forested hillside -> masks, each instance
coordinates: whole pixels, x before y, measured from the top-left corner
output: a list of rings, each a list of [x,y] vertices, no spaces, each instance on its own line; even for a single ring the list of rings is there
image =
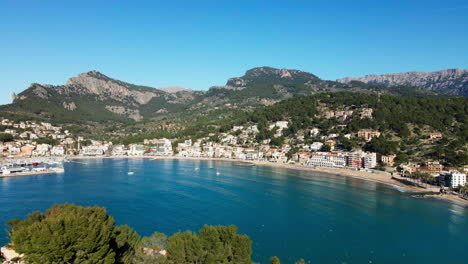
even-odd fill
[[[169,119],[183,127],[187,125],[187,120],[211,118],[221,115],[225,118],[230,118],[239,112],[249,112],[256,108],[273,104],[285,99],[325,92],[334,92],[345,91],[412,96],[435,96],[435,93],[407,86],[388,87],[357,82],[343,83],[323,80],[312,74],[298,70],[278,69],[267,67],[259,67],[247,71],[244,76],[229,79],[224,86],[215,86],[206,91],[181,90],[174,92],[169,92],[150,87],[131,84],[111,78],[97,71],[83,73],[69,79],[65,85],[45,85],[34,83],[26,90],[14,96],[14,100],[12,104],[0,106],[0,117],[9,117],[14,119],[18,116],[24,116],[31,119],[44,120],[63,125],[79,125],[85,127],[94,134],[102,134],[104,128],[128,126],[142,120],[150,121],[153,126],[159,125],[162,119]]]
[[[346,92],[325,93],[288,99],[270,106],[258,109],[248,113],[238,112],[228,119],[202,118],[195,118],[182,129],[168,128],[158,128],[153,131],[119,139],[117,142],[127,143],[140,141],[144,138],[157,137],[198,138],[226,133],[232,133],[232,127],[242,125],[257,125],[259,130],[252,144],[261,144],[264,140],[271,139],[270,144],[280,145],[284,143],[295,145],[320,141],[320,136],[327,136],[331,134],[338,134],[338,148],[345,150],[350,150],[354,148],[362,148],[384,154],[398,154],[400,161],[424,159],[439,159],[444,161],[448,164],[457,165],[466,164],[468,160],[466,153],[468,138],[468,99],[460,97],[409,97]],[[382,136],[367,142],[358,137],[347,138],[343,135],[356,135],[359,130],[367,129],[381,132]],[[281,137],[274,137],[274,131],[267,127],[274,122],[283,120],[289,121],[289,126],[283,133]],[[344,119],[324,117],[327,111],[352,111],[351,115]],[[429,140],[429,133],[442,133],[442,138],[437,140]],[[372,115],[368,117],[361,117],[362,109],[373,109]],[[322,132],[314,137],[308,132],[315,127]]]

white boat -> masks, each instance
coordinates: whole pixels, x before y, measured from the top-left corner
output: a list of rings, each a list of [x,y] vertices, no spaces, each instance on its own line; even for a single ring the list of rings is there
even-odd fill
[[[216,175],[220,175],[222,174],[218,171],[217,170]]]
[[[128,175],[134,175],[134,172],[128,172]]]
[[[29,171],[29,169],[23,167],[17,168],[9,167],[11,168],[4,168],[6,167],[2,168],[2,174],[5,175],[13,174],[17,173],[21,173]]]

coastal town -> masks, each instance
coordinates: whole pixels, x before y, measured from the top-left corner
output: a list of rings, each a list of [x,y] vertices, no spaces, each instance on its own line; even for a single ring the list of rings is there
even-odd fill
[[[451,264],[468,263],[468,38],[468,0],[438,1],[83,1],[1,1],[0,8],[2,30],[0,118],[0,258],[0,264],[363,264]]]
[[[429,161],[422,163],[410,162],[402,164],[396,164],[396,155],[383,155],[373,152],[366,152],[362,150],[344,151],[335,149],[337,133],[325,133],[316,128],[310,129],[309,134],[321,140],[310,144],[299,144],[295,145],[283,144],[279,147],[272,146],[269,139],[264,140],[262,144],[257,144],[252,140],[259,132],[257,125],[245,126],[234,126],[228,133],[211,134],[203,138],[182,140],[161,138],[146,139],[139,144],[114,144],[110,141],[102,141],[86,139],[82,136],[76,136],[59,126],[54,126],[49,123],[28,121],[14,122],[4,118],[0,124],[6,128],[2,133],[3,138],[0,144],[2,170],[0,176],[5,177],[46,173],[61,173],[64,168],[50,165],[58,164],[60,160],[88,157],[124,157],[217,159],[257,162],[264,164],[270,164],[307,167],[317,169],[358,171],[369,174],[383,173],[399,179],[409,179],[406,184],[416,184],[411,182],[414,175],[426,175],[419,178],[420,186],[431,184],[437,187],[444,187],[454,189],[460,189],[466,185],[467,165],[458,168],[444,166],[437,161]],[[366,129],[359,131],[356,135],[346,134],[345,138],[359,137],[366,141],[380,136],[380,132]],[[288,121],[279,121],[269,125],[268,129],[274,131],[275,137],[281,136],[284,130],[288,128]],[[344,118],[352,113],[344,111],[326,111],[326,116]],[[365,116],[372,115],[372,109],[365,109],[360,113]],[[440,133],[433,133],[429,135],[433,140],[441,137]],[[36,167],[41,164],[46,164],[46,166]]]

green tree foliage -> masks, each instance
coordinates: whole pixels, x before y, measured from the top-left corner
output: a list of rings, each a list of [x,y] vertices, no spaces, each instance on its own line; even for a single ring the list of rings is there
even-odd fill
[[[405,138],[409,137],[411,134],[410,129],[409,131],[408,125],[404,123],[401,123],[396,126],[398,127],[395,127],[395,131],[397,132],[400,137]]]
[[[340,136],[338,139],[339,143],[337,147],[346,151],[350,151],[359,146],[353,141],[343,136]]]
[[[407,163],[409,160],[408,155],[406,154],[407,153],[399,152],[396,157],[396,161],[398,164]]]
[[[25,220],[15,219],[7,222],[8,230],[13,247],[16,252],[26,255],[22,260],[30,264],[48,263],[119,264],[238,264],[252,264],[251,256],[252,252],[251,246],[252,242],[248,236],[239,234],[236,226],[213,226],[205,225],[196,233],[190,232],[176,233],[169,238],[164,234],[156,232],[150,236],[142,238],[132,229],[127,225],[115,226],[114,219],[107,215],[105,208],[93,207],[84,207],[71,204],[55,205],[44,213],[37,212],[31,213]],[[280,264],[279,257],[270,257],[271,264]],[[166,256],[154,253],[167,248]],[[301,259],[294,264],[305,264],[304,260]],[[149,250],[156,250],[148,254]]]
[[[248,236],[237,234],[237,227],[231,225],[227,227],[223,226],[210,226],[206,225],[196,234],[191,232],[177,233],[170,237],[168,243],[168,260],[178,264],[205,263],[224,263],[247,264],[251,264],[251,242]]]
[[[324,144],[324,146],[323,144],[320,150],[320,151],[325,152],[327,152],[331,150],[331,146]]]
[[[92,144],[92,141],[87,139],[88,140],[84,140],[80,142],[80,145],[83,146],[88,146]]]
[[[375,152],[385,155],[393,154],[397,152],[398,146],[398,142],[388,141],[385,137],[381,136],[379,137],[375,137],[364,146],[364,150],[368,151]]]
[[[11,134],[7,133],[0,133],[0,142],[8,142],[13,141],[14,138]]]
[[[42,144],[57,145],[59,143],[58,140],[52,139],[54,138],[46,137],[42,137],[44,138],[40,138],[36,139],[36,141],[38,144]]]
[[[128,226],[124,225],[122,226],[117,226],[114,230],[114,242],[113,247],[116,252],[116,257],[117,263],[127,264],[134,263],[136,256],[141,255],[142,246],[142,242],[138,233]]]
[[[459,166],[468,164],[468,153],[465,151],[458,151],[464,145],[459,145],[460,143],[456,144],[441,144],[434,146],[431,150],[426,156],[430,159],[438,160],[442,160],[444,165]]]
[[[144,248],[148,248],[158,250],[166,249],[167,247],[168,238],[165,234],[157,232],[156,232],[151,235],[152,236],[146,237],[145,236],[142,240],[142,244]]]
[[[44,213],[36,212],[32,213],[24,220],[17,219],[7,222],[10,237],[16,251],[25,254],[27,262],[32,264],[53,263],[87,263],[92,264],[129,263],[130,256],[139,240],[138,235],[127,226],[115,228],[114,219],[107,214],[105,209],[97,207],[83,207],[70,204],[55,205]]]
[[[285,139],[284,136],[279,136],[281,137],[275,137],[271,138],[271,142],[269,142],[273,145],[280,147],[284,144]]]

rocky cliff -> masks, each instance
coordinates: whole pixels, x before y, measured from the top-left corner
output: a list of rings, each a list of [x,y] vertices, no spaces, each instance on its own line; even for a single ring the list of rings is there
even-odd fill
[[[429,90],[452,95],[468,96],[468,70],[458,69],[449,69],[433,72],[410,72],[376,75],[366,75],[362,77],[354,78],[356,77],[348,77],[336,80],[341,83],[349,83],[352,81],[358,81],[371,84],[390,86],[400,85],[413,86]]]
[[[69,119],[74,118],[83,118],[87,116],[91,121],[97,116],[101,116],[105,120],[107,116],[109,120],[122,118],[129,118],[137,121],[150,116],[158,110],[168,108],[167,104],[171,105],[184,104],[193,99],[192,92],[188,90],[177,93],[172,93],[150,87],[131,84],[110,78],[100,72],[94,71],[89,71],[78,75],[69,79],[65,85],[46,85],[34,83],[27,89],[18,95],[14,96],[13,104],[4,108],[27,113],[32,112],[44,116],[55,116],[59,113]]]

